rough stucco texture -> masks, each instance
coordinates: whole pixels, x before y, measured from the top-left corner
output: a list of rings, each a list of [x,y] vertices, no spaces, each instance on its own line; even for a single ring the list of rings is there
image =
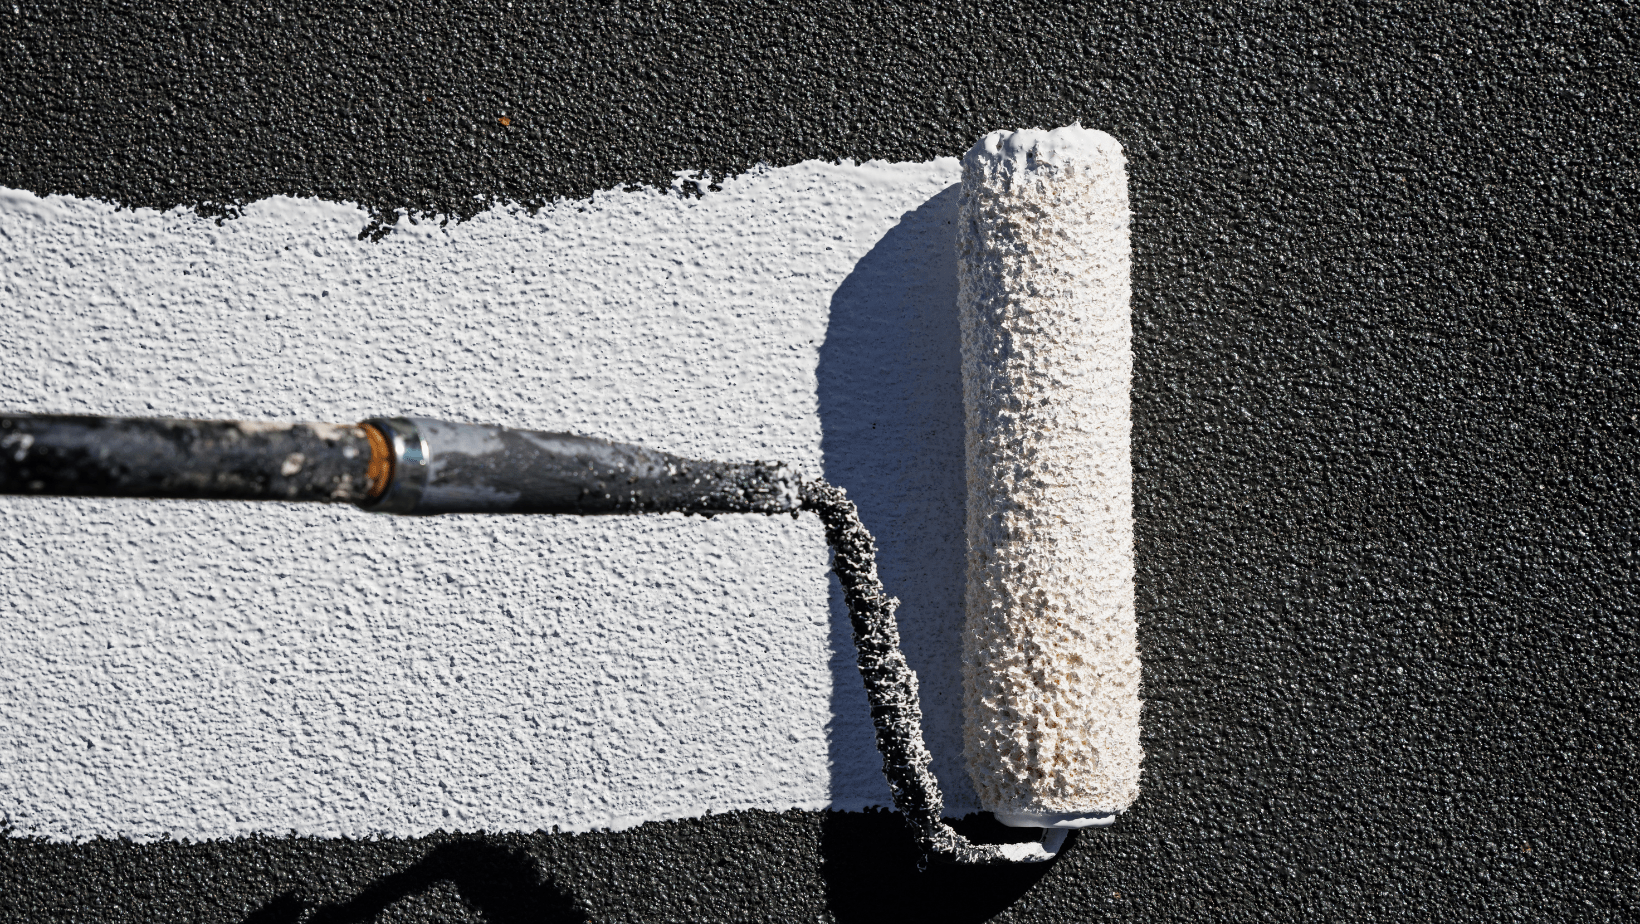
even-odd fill
[[[457,830],[585,829],[744,808],[857,807],[888,802],[847,638],[834,636],[824,539],[814,518],[393,518],[287,505],[3,498],[0,666],[0,810],[22,831],[48,836],[221,837],[259,831],[351,836]],[[817,367],[834,294],[886,232],[955,183],[960,167],[952,158],[919,165],[802,165],[747,174],[698,199],[665,190],[610,192],[538,211],[498,208],[459,225],[408,224],[377,244],[355,239],[366,216],[350,206],[279,198],[256,203],[222,226],[188,212],[118,211],[108,204],[10,191],[0,196],[0,231],[9,255],[0,271],[10,318],[0,337],[0,405],[13,411],[349,421],[379,414],[411,414],[588,433],[704,458],[786,460],[815,475],[824,469]],[[921,650],[937,770],[959,814],[974,801],[960,768],[957,646],[935,643]],[[926,217],[932,307],[955,329],[947,194]],[[904,261],[870,286],[916,301],[923,279]],[[905,618],[939,624],[961,614],[911,606]],[[944,568],[921,581],[960,585],[960,569]],[[959,434],[904,437],[949,448]],[[916,580],[892,589],[914,601]],[[869,395],[852,411],[872,418]]]

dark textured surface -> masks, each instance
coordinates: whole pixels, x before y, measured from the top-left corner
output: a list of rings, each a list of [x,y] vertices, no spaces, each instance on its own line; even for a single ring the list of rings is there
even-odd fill
[[[443,920],[815,920],[873,920],[906,901],[938,896],[952,919],[1026,921],[1256,919],[1624,920],[1638,901],[1640,589],[1635,578],[1640,344],[1640,172],[1634,140],[1640,12],[1631,5],[1249,3],[953,6],[938,13],[895,3],[540,7],[499,4],[262,4],[256,12],[0,3],[0,185],[157,207],[202,206],[215,214],[273,192],[358,201],[375,211],[467,215],[494,197],[527,201],[812,157],[916,159],[958,153],[985,130],[1081,120],[1112,132],[1129,150],[1134,223],[1139,636],[1145,661],[1145,795],[1115,828],[1086,836],[1036,881],[918,878],[890,816],[744,813],[598,835],[399,842],[258,841],[146,846],[0,841],[0,917],[10,920],[338,920]]]

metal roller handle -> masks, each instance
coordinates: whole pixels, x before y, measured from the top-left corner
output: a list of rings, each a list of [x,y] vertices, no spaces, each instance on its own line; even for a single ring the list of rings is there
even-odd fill
[[[560,514],[794,512],[801,506],[799,476],[784,464],[706,462],[590,437],[416,418],[379,418],[356,425],[120,418],[58,415],[0,415],[0,494],[351,503],[375,512],[415,515],[450,513],[547,513]]]
[[[413,515],[455,513],[613,514],[655,512],[716,513],[794,513],[801,505],[798,474],[782,463],[728,463],[693,460],[636,446],[582,436],[416,418],[377,418],[364,424],[386,435],[394,460],[389,483],[368,510]]]

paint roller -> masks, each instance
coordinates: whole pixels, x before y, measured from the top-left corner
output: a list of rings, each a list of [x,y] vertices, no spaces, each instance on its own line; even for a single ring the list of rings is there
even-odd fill
[[[1129,414],[1130,349],[1128,207],[1122,149],[1108,134],[1073,127],[988,134],[964,158],[958,239],[960,316],[966,427],[968,571],[963,673],[966,760],[983,807],[1006,825],[1044,829],[1039,843],[973,844],[944,822],[942,798],[922,736],[917,680],[900,649],[895,608],[876,573],[874,541],[844,490],[775,462],[715,463],[583,436],[417,418],[380,418],[349,425],[0,414],[0,494],[352,503],[369,511],[413,516],[451,513],[612,515],[649,513],[818,515],[834,554],[891,795],[927,859],[970,864],[1046,861],[1056,854],[1070,829],[1107,824],[1137,797],[1141,753],[1133,588]]]
[[[971,777],[985,807],[1006,825],[1051,828],[1105,825],[1137,798],[1141,757],[1133,557],[1130,399],[1131,359],[1129,208],[1122,150],[1110,135],[1073,126],[1052,131],[995,132],[980,141],[965,158],[959,229],[959,297],[966,424],[968,556],[964,653],[965,751]]]

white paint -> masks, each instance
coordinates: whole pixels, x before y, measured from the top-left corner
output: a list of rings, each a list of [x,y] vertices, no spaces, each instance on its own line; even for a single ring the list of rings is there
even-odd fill
[[[0,817],[42,837],[222,837],[261,831],[353,836],[457,830],[591,829],[746,808],[858,808],[889,803],[819,525],[811,518],[393,518],[294,505],[0,498]],[[907,653],[922,676],[930,743],[953,813],[976,807],[960,761],[961,448],[952,241],[957,160],[921,164],[803,165],[742,175],[698,201],[663,191],[609,192],[530,213],[502,208],[450,227],[407,223],[375,245],[355,240],[366,215],[349,205],[273,198],[220,226],[183,212],[121,211],[103,203],[0,190],[1,408],[14,411],[351,422],[378,414],[420,415],[598,435],[698,457],[782,459],[846,485],[882,541],[884,580],[901,599]]]
[[[1123,153],[1115,138],[1079,127],[991,133],[965,156],[958,251],[968,485],[967,623],[964,644],[966,747],[969,769],[983,806],[1011,825],[1104,824],[1137,798],[1142,754],[1134,589],[1130,399],[1131,353],[1129,209]]]

